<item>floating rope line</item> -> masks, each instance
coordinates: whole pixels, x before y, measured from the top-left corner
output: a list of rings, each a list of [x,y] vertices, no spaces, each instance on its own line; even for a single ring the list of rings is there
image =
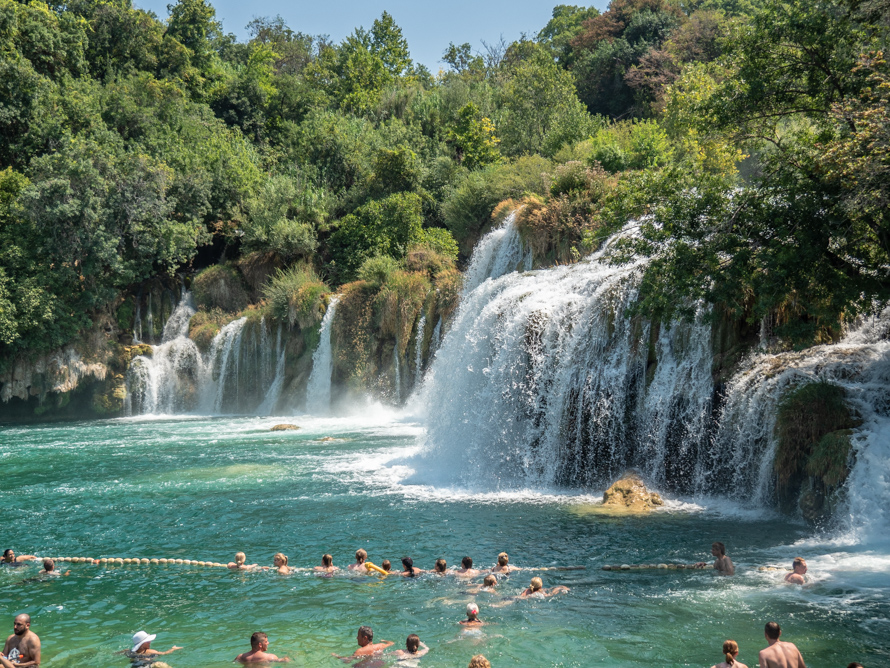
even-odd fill
[[[696,570],[710,570],[710,566],[698,566],[694,564],[659,563],[661,564],[637,564],[603,565],[600,570],[611,571],[646,570],[651,569],[662,569],[681,570],[685,569]],[[761,566],[756,570],[761,571],[790,571],[790,568],[769,566]]]

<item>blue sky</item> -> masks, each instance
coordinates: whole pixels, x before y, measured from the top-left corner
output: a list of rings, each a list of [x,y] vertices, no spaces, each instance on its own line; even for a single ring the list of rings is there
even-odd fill
[[[281,15],[293,30],[311,34],[327,34],[337,43],[359,26],[369,27],[383,11],[388,11],[402,29],[410,47],[412,59],[425,65],[434,73],[446,66],[439,61],[449,42],[457,44],[468,42],[477,50],[481,50],[483,40],[489,43],[497,42],[502,34],[508,42],[515,40],[524,32],[531,35],[546,25],[558,0],[459,0],[437,3],[400,0],[381,2],[374,0],[290,0],[258,0],[250,3],[233,0],[211,0],[225,31],[235,33],[242,41],[248,37],[244,26],[254,17]],[[134,0],[135,6],[154,11],[162,20],[168,15],[167,6],[174,0]],[[592,4],[602,11],[607,5],[609,0],[595,0]],[[570,1],[563,0],[563,4],[574,4]],[[586,6],[591,6],[586,2],[578,2]]]

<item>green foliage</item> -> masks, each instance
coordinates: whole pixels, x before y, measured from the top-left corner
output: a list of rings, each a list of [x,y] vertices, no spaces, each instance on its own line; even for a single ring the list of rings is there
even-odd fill
[[[200,350],[205,352],[210,349],[213,340],[222,328],[237,318],[237,314],[215,307],[208,310],[203,309],[197,312],[189,322],[189,329],[188,336],[197,345]]]
[[[263,288],[263,295],[268,302],[271,315],[282,322],[287,322],[291,328],[297,325],[303,330],[309,330],[321,321],[326,305],[325,296],[331,292],[327,286],[308,264],[297,264],[286,270],[279,270],[276,274]]]
[[[465,244],[472,246],[484,225],[489,222],[493,210],[500,201],[512,197],[517,198],[526,193],[544,194],[545,190],[543,174],[551,168],[549,161],[539,156],[530,156],[502,165],[493,166],[466,175],[462,182],[451,190],[442,205],[445,224],[459,244],[466,250]]]
[[[841,430],[825,434],[818,442],[806,464],[806,473],[811,476],[819,477],[827,486],[835,487],[845,481],[850,469],[850,455],[852,447],[849,430]]]
[[[217,309],[229,313],[235,313],[247,307],[249,299],[240,275],[233,266],[220,264],[211,266],[198,273],[193,280],[191,288],[197,305],[201,308],[207,310]]]
[[[570,43],[584,31],[584,22],[589,20],[599,15],[599,11],[593,6],[587,8],[570,5],[558,5],[553,8],[551,21],[537,34],[537,41],[549,49],[557,62],[563,67],[570,68],[574,61],[575,53]]]
[[[441,228],[427,228],[422,230],[417,243],[421,246],[425,247],[441,255],[454,261],[457,260],[459,249],[457,242],[454,237],[447,229]]]
[[[454,147],[457,162],[471,170],[500,162],[500,154],[497,147],[500,141],[495,135],[494,125],[489,118],[483,117],[474,103],[470,102],[459,110],[457,120],[447,133],[447,140]]]
[[[365,282],[370,286],[376,289],[389,281],[392,276],[400,267],[400,263],[392,257],[384,255],[379,255],[366,259],[357,272],[358,279]]]
[[[287,264],[301,258],[310,258],[315,251],[318,243],[316,230],[325,226],[331,199],[324,190],[282,175],[276,175],[263,183],[255,195],[247,201],[245,207],[247,218],[244,223],[242,240],[245,250],[254,251],[273,252]]]
[[[329,242],[333,268],[341,279],[347,280],[354,277],[358,269],[366,259],[379,255],[386,255],[398,259],[403,257],[409,245],[420,239],[422,230],[421,203],[420,197],[413,193],[397,193],[380,200],[374,200],[360,207],[340,221],[339,227],[331,236]]]
[[[590,163],[598,163],[606,170],[613,173],[633,169],[655,168],[664,165],[670,160],[673,148],[666,132],[654,121],[625,121],[612,124],[599,130],[591,139]]]

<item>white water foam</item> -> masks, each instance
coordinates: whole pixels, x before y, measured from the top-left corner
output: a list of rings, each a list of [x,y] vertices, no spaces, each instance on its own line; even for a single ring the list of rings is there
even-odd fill
[[[307,396],[306,403],[307,411],[313,414],[325,414],[330,410],[331,396],[331,379],[333,371],[333,361],[331,339],[331,333],[338,297],[333,297],[330,302],[323,318],[320,333],[320,341],[312,359],[312,368],[307,387]]]

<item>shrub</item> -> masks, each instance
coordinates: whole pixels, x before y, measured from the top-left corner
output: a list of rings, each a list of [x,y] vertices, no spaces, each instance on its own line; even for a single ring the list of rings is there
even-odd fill
[[[291,328],[296,324],[302,329],[308,329],[321,322],[325,309],[325,295],[331,291],[308,264],[297,264],[286,270],[279,270],[274,277],[263,286],[263,295],[268,302],[271,315],[281,321],[286,321]]]
[[[406,257],[406,266],[409,271],[419,272],[426,274],[432,278],[442,271],[448,270],[454,268],[455,264],[455,257],[452,255],[446,255],[425,244],[417,244],[410,249]]]
[[[190,319],[188,336],[197,345],[199,349],[206,352],[209,349],[213,339],[222,328],[237,318],[237,315],[225,312],[217,307],[212,309],[199,311]]]
[[[237,312],[244,309],[248,304],[249,300],[240,275],[234,267],[227,265],[214,265],[203,270],[195,276],[191,287],[197,305],[204,310],[217,309],[228,312]]]
[[[666,132],[654,121],[625,121],[612,124],[599,130],[591,139],[588,161],[592,165],[598,164],[607,171],[613,173],[628,170],[636,170],[661,166],[667,163],[672,155],[672,147]]]
[[[381,334],[395,337],[398,344],[398,354],[404,356],[414,324],[421,311],[427,296],[432,287],[426,276],[416,272],[396,271],[391,276],[388,282],[382,286],[375,300]]]
[[[453,236],[447,229],[439,228],[427,228],[422,231],[417,245],[426,247],[441,255],[456,261],[459,251],[457,243]]]
[[[357,271],[359,280],[364,281],[375,289],[388,282],[393,274],[400,268],[399,262],[393,258],[385,255],[381,255],[367,259]]]
[[[849,472],[849,463],[851,447],[850,430],[842,430],[826,434],[820,439],[806,465],[806,471],[808,475],[819,477],[827,485],[834,487],[844,482]]]

